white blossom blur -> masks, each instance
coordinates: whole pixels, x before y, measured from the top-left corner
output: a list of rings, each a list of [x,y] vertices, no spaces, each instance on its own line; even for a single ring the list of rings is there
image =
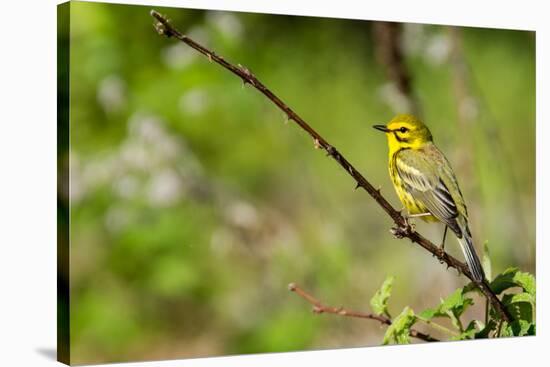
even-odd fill
[[[212,26],[226,37],[232,40],[236,41],[240,40],[244,31],[244,27],[238,17],[234,14],[226,12],[213,11],[209,11],[206,15],[206,23]]]
[[[433,66],[437,66],[441,65],[446,62],[449,58],[451,50],[451,43],[448,34],[444,33],[439,33],[430,37],[426,45],[425,52],[425,58],[427,62]]]
[[[100,80],[97,90],[97,100],[99,104],[106,113],[109,114],[117,112],[123,109],[126,105],[126,85],[123,79],[117,75],[110,75]]]
[[[407,111],[411,111],[411,105],[409,99],[402,93],[398,89],[394,83],[389,82],[384,84],[378,88],[378,95],[381,100],[389,106],[395,113]]]
[[[188,114],[193,116],[197,116],[203,113],[208,107],[208,100],[207,93],[201,89],[196,88],[188,91],[181,96],[179,102],[179,107],[182,114]]]
[[[155,175],[150,177],[147,192],[147,196],[150,203],[154,206],[168,206],[178,200],[182,193],[182,187],[181,178],[173,169],[165,169]]]
[[[436,32],[430,32],[427,26],[419,24],[404,23],[403,28],[403,35],[401,41],[401,46],[405,54],[410,57],[418,57],[431,66],[438,66],[443,64],[449,60],[452,47],[450,38],[448,33],[443,30]]]
[[[182,43],[175,43],[171,45],[164,48],[161,55],[162,59],[166,65],[173,69],[177,69],[181,70],[184,69],[193,63],[197,58],[199,56],[196,51],[190,48],[186,45]]]
[[[126,200],[141,200],[154,207],[164,207],[172,205],[185,198],[189,190],[199,181],[203,171],[202,166],[180,137],[169,133],[162,120],[152,115],[136,113],[129,119],[126,136],[114,150],[100,153],[89,158],[75,152],[71,152],[70,167],[71,181],[70,196],[72,203],[76,204],[96,191],[102,189],[108,189],[118,199],[115,212],[113,207],[108,209],[105,216],[106,229],[118,230],[128,222],[124,218],[124,204]]]

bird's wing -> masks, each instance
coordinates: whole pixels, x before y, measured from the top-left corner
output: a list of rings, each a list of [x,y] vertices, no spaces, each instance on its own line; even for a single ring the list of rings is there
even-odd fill
[[[460,213],[456,203],[446,183],[447,179],[441,175],[442,169],[439,165],[448,163],[443,156],[439,157],[435,157],[425,152],[410,149],[406,149],[397,153],[395,163],[397,173],[408,191],[413,197],[424,205],[430,212],[434,216],[447,225],[458,234],[461,231],[457,223],[456,219]],[[444,158],[442,160],[433,158]]]

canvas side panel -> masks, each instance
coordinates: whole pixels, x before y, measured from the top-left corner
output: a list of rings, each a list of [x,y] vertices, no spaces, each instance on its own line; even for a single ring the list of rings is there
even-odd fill
[[[69,225],[69,120],[70,90],[69,86],[70,38],[70,2],[58,5],[57,10],[57,360],[63,363],[70,364],[70,286]]]

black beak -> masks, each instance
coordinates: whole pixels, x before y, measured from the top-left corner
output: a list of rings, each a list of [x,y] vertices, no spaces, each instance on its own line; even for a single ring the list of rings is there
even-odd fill
[[[373,125],[373,128],[386,133],[390,131],[385,125]]]

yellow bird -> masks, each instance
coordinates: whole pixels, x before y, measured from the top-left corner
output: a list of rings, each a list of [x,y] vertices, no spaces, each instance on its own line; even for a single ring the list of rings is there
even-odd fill
[[[409,213],[409,217],[419,217],[426,221],[439,221],[445,224],[445,228],[441,246],[443,247],[448,227],[455,233],[473,278],[477,282],[482,282],[485,276],[479,259],[476,253],[469,227],[467,209],[455,175],[448,160],[436,146],[433,141],[432,135],[427,126],[416,117],[406,114],[399,114],[386,125],[374,125],[375,129],[385,132],[389,148],[389,173],[398,197]]]

